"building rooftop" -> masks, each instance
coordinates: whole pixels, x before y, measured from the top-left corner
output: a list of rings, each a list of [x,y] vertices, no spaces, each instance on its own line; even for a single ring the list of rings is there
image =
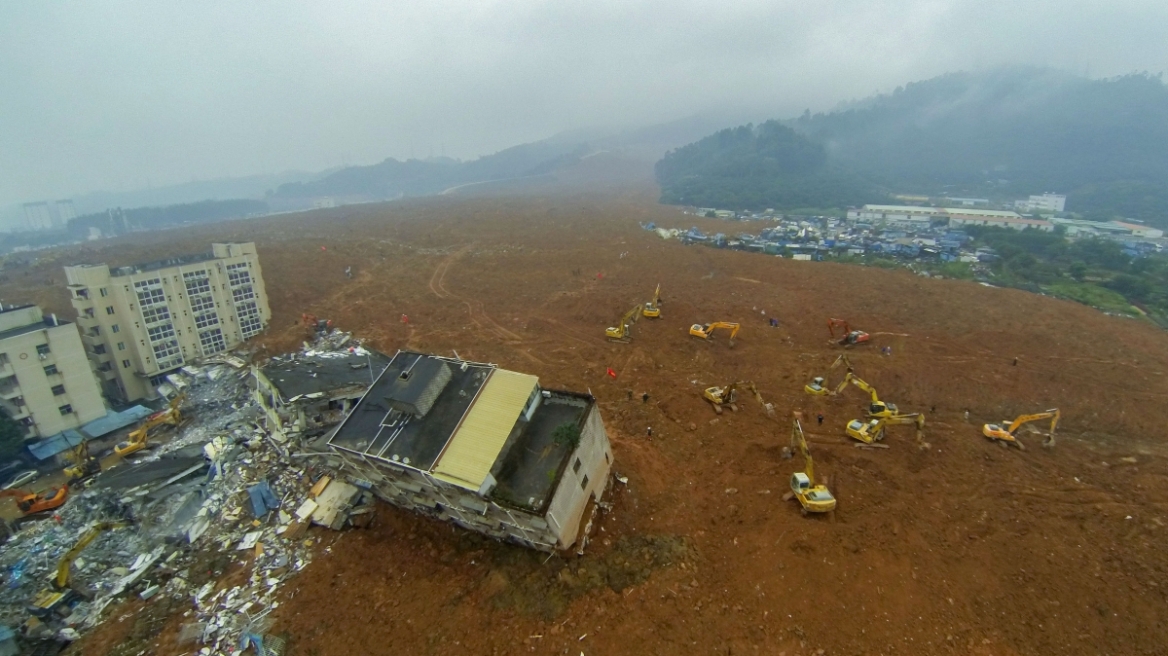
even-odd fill
[[[11,328],[7,330],[0,331],[0,340],[2,340],[58,326],[69,325],[69,322],[58,319],[55,321],[52,319],[45,319],[31,324]]]
[[[980,216],[998,218],[1009,218],[1018,219],[1023,218],[1014,211],[984,209],[964,207],[958,208],[943,208],[942,212],[952,215],[959,215]]]
[[[367,387],[389,362],[390,358],[384,354],[364,350],[353,353],[319,353],[297,354],[281,357],[274,357],[259,370],[280,393],[285,401],[304,395],[330,392],[358,386]]]
[[[498,483],[490,496],[502,502],[542,514],[551,498],[573,450],[570,444],[556,440],[554,434],[557,428],[566,423],[580,426],[594,400],[587,395],[568,392],[543,390],[544,398],[529,422],[520,422],[514,435],[504,447],[491,473]]]
[[[494,368],[490,365],[474,364],[411,352],[399,351],[393,357],[369,390],[349,414],[329,441],[330,445],[386,462],[403,465],[425,471],[430,471]],[[420,358],[430,359],[449,364],[451,378],[428,412],[421,419],[390,407],[390,394],[401,374],[417,364]]]

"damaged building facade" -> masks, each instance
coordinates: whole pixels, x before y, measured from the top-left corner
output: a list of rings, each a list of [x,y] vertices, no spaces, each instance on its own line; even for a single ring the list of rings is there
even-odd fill
[[[612,459],[611,446],[594,397],[586,394],[541,388],[535,376],[504,370],[492,365],[399,350],[330,439],[328,444],[387,502],[494,537],[544,551],[570,548],[580,538],[586,514],[601,498],[609,482]]]
[[[263,331],[271,316],[255,244],[250,243],[214,243],[211,252],[111,269],[107,264],[65,266],[68,287],[86,349],[104,392],[110,398],[125,401],[158,397],[157,386],[171,373],[187,363],[231,349]]]
[[[357,403],[389,361],[388,356],[363,349],[354,349],[350,352],[308,352],[273,358],[261,366],[253,366],[252,373],[255,380],[254,396],[258,404],[264,409],[270,431],[281,436],[311,433],[339,423]]]

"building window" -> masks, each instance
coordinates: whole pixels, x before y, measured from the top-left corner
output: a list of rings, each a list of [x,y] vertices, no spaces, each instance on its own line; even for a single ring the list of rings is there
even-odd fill
[[[46,376],[58,374],[59,372],[56,365],[49,365],[44,367],[44,371]]]
[[[159,326],[148,328],[148,337],[151,342],[156,342],[174,337],[175,333],[173,324],[167,323]]]
[[[107,288],[103,288],[98,289],[101,297],[105,297],[109,294]]]
[[[131,364],[132,363],[128,360],[123,360],[122,363],[123,368],[130,368]]]
[[[589,478],[586,474],[581,481],[581,486],[582,490],[586,490],[589,482]]]
[[[108,306],[107,305],[106,310],[107,315],[111,315],[115,314],[115,311],[113,306]]]
[[[582,466],[582,462],[581,462],[580,458],[576,458],[573,467],[573,473],[579,473]]]
[[[219,324],[219,320],[215,312],[206,312],[202,314],[196,315],[195,320],[196,328],[201,329]]]
[[[51,350],[48,344],[41,344],[36,347],[37,355],[42,359],[46,358],[51,352]]]
[[[213,328],[199,333],[200,346],[204,355],[209,355],[220,352],[226,349],[225,341],[222,332],[219,328]]]
[[[111,327],[111,332],[116,333],[120,332],[120,328],[118,324],[113,324]]]
[[[191,310],[198,313],[208,310],[214,309],[215,305],[213,297],[209,294],[196,297],[192,296],[189,298]]]
[[[59,411],[62,416],[71,414],[73,411],[71,404],[66,404],[58,407]]]
[[[165,302],[165,292],[160,288],[146,289],[137,292],[139,303],[142,307],[146,307],[157,304],[161,304]]]
[[[66,391],[64,385],[56,385],[51,388],[51,390],[55,396],[64,395]]]
[[[164,321],[170,320],[171,316],[167,307],[164,305],[159,307],[144,308],[142,313],[144,321],[147,325]]]
[[[104,344],[98,344],[93,347],[93,353],[99,355],[106,353],[106,348]]]
[[[117,349],[120,351],[125,350],[125,343],[123,342],[118,342],[117,345]]]
[[[0,365],[6,365],[10,363],[10,361],[7,353],[0,353]]]

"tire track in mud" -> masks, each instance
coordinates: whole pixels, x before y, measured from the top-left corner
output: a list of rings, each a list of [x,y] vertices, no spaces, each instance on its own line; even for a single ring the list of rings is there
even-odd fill
[[[434,295],[443,300],[457,301],[465,306],[470,320],[479,329],[493,334],[507,344],[515,347],[517,353],[540,365],[547,364],[529,351],[516,347],[526,341],[523,337],[507,329],[496,321],[486,312],[484,304],[477,300],[468,300],[449,290],[444,280],[456,261],[473,248],[474,244],[469,244],[448,256],[436,268],[428,283],[428,287]]]

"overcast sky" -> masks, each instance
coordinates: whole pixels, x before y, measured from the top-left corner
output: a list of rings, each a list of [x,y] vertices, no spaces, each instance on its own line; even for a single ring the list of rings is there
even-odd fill
[[[1049,65],[1100,76],[1168,69],[1168,2],[1161,0],[818,0],[747,2],[410,0],[320,1],[72,2],[0,1],[0,204],[71,195],[100,189],[121,190],[217,177],[377,162],[385,158],[440,154],[469,158],[565,130],[593,126],[649,124],[728,107],[784,117],[946,72],[1009,63]]]

